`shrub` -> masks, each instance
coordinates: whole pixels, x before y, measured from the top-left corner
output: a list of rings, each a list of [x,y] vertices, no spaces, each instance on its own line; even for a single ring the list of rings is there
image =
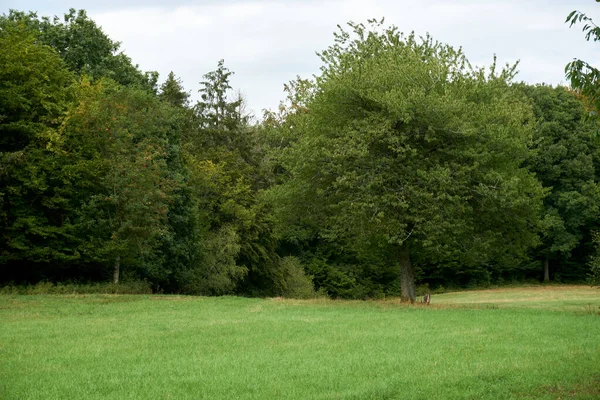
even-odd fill
[[[593,242],[595,246],[595,253],[590,258],[588,265],[590,267],[590,271],[588,275],[588,282],[592,285],[600,285],[600,232],[593,232]]]
[[[290,256],[282,258],[281,263],[285,278],[283,284],[283,289],[281,294],[283,297],[303,299],[323,297],[323,292],[316,292],[313,284],[312,277],[306,275],[302,264],[297,257]]]

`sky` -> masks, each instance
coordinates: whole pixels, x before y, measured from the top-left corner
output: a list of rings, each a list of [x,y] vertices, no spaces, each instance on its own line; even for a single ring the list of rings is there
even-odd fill
[[[249,107],[260,117],[263,109],[274,109],[284,97],[283,85],[297,76],[308,78],[319,71],[320,61],[316,54],[333,43],[333,34],[338,24],[343,25],[349,21],[364,22],[368,19],[385,17],[386,24],[395,25],[404,33],[430,34],[435,40],[462,48],[472,65],[489,65],[496,54],[499,64],[519,62],[517,80],[531,83],[566,84],[563,66],[575,57],[600,66],[600,54],[597,43],[586,43],[580,27],[569,28],[564,22],[569,11],[577,9],[600,21],[600,4],[592,0],[348,0],[269,0],[70,0],[0,0],[0,13],[7,13],[10,8],[26,11],[37,11],[38,15],[61,16],[70,8],[85,9],[110,38],[122,42],[121,49],[143,70],[157,70],[163,80],[171,70],[182,80],[185,87],[196,100],[203,74],[215,69],[219,60],[224,58],[226,67],[235,73],[231,80],[232,86],[243,94]]]

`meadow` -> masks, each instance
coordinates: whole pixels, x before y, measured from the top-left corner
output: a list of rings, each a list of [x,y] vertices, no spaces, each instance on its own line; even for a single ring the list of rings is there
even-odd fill
[[[552,286],[462,292],[433,295],[431,306],[401,304],[398,300],[360,301],[265,299],[152,295],[0,295],[0,399],[473,399],[600,399],[600,289],[583,286]]]

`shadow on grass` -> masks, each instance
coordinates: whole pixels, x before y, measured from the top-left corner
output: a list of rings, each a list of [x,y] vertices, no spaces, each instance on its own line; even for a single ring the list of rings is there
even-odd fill
[[[540,387],[533,393],[521,393],[517,395],[524,399],[547,398],[558,399],[589,400],[600,399],[600,375],[587,381],[577,384],[573,386],[557,384],[555,385],[545,385]]]

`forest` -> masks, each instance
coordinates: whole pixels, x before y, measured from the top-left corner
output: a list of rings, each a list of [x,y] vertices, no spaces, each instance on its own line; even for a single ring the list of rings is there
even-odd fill
[[[591,117],[596,99],[573,88],[518,82],[515,65],[473,67],[461,50],[430,38],[401,33],[397,28],[375,20],[338,29],[329,48],[319,52],[321,71],[313,77],[298,77],[284,85],[285,95],[278,108],[253,117],[230,83],[232,73],[223,60],[215,60],[215,70],[206,72],[196,103],[173,71],[164,79],[155,72],[141,70],[85,12],[72,9],[60,19],[12,10],[0,18],[0,286],[51,283],[141,282],[156,293],[300,297],[323,296],[358,299],[398,296],[412,301],[422,291],[482,287],[520,282],[599,282],[600,276],[600,147],[597,121]]]

